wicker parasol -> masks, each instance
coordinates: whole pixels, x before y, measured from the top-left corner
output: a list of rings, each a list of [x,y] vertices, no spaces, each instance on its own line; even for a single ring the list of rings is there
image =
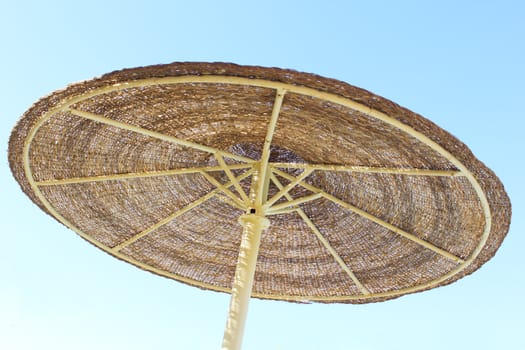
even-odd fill
[[[297,302],[362,303],[381,301],[445,285],[475,271],[495,254],[508,230],[512,207],[501,183],[461,142],[426,119],[383,98],[345,83],[296,71],[218,63],[175,63],[113,72],[96,79],[71,85],[38,101],[23,116],[11,134],[9,149],[10,167],[25,193],[43,210],[99,248],[142,269],[201,288],[233,294],[222,348],[239,349],[249,296]]]

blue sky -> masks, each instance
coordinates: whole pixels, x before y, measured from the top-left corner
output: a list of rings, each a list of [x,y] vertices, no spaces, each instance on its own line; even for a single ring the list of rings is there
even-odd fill
[[[339,79],[372,91],[423,115],[464,141],[475,155],[499,175],[514,205],[511,231],[494,259],[472,275],[449,286],[379,304],[360,305],[303,305],[255,300],[251,302],[244,343],[246,349],[397,349],[524,348],[525,308],[524,245],[525,214],[523,112],[525,69],[525,4],[521,1],[260,1],[85,1],[0,1],[0,77],[0,138],[4,150],[0,167],[0,211],[2,219],[0,261],[0,349],[219,349],[229,300],[229,295],[204,291],[146,273],[97,250],[39,210],[19,189],[7,166],[7,138],[20,115],[37,99],[70,83],[90,78],[116,69],[177,61],[221,61],[296,69]]]

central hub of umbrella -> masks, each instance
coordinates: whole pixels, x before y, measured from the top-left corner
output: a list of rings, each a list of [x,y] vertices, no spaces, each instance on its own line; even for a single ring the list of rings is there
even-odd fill
[[[286,163],[287,164],[307,164],[306,160],[298,154],[299,152],[277,145],[271,145],[268,162],[269,165]],[[239,143],[232,146],[229,150],[233,153],[251,158],[255,160],[260,160],[263,146],[261,143]],[[280,189],[276,187],[274,181],[267,181],[267,197],[271,197],[277,193]],[[300,175],[304,169],[282,168],[282,170],[291,176],[296,177]],[[286,179],[281,178],[280,181],[286,184],[290,182]],[[285,198],[281,198],[278,202],[282,202]],[[263,201],[267,200],[266,197]]]
[[[279,167],[283,164],[307,164],[307,161],[296,152],[284,147],[276,145],[270,145],[268,160],[264,165],[260,160],[262,156],[263,143],[254,143],[243,142],[232,145],[227,152],[254,160],[252,166],[248,169],[230,169],[226,168],[222,171],[209,172],[209,175],[223,185],[231,183],[234,189],[217,196],[221,200],[242,209],[248,214],[253,214],[262,216],[289,213],[297,209],[299,204],[317,198],[316,194],[300,186],[300,181],[305,181],[308,176],[308,183],[319,183],[324,176],[306,169]],[[227,167],[243,164],[240,162],[229,159],[218,159],[216,155],[209,157],[207,166],[225,165]],[[239,181],[235,179],[250,173],[251,175]],[[248,200],[241,206],[234,204],[243,201],[243,197]],[[273,171],[273,167],[282,173],[280,175]],[[265,173],[266,179],[261,178],[261,172]],[[258,191],[263,192],[258,195]],[[260,203],[257,203],[259,197]]]

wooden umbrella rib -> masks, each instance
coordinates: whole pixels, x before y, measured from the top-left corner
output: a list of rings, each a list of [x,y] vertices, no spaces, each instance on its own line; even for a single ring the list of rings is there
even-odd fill
[[[363,295],[367,295],[371,293],[358,279],[354,273],[337,252],[329,242],[322,234],[312,221],[300,207],[297,207],[295,210],[300,216],[305,223],[314,233],[318,239],[329,252],[340,266],[348,275]],[[273,173],[271,177],[272,182],[280,189],[283,189],[284,187]],[[290,194],[286,192],[285,197],[290,201],[294,201]]]
[[[273,211],[274,210],[265,212],[266,217],[267,216],[278,215],[287,214],[295,212],[300,208],[296,206],[292,207],[287,207],[279,210]]]
[[[221,184],[220,182],[207,173],[205,172],[201,172],[202,175],[212,184],[219,190],[223,192],[225,194],[231,199],[238,205],[243,208],[245,208],[250,204],[245,202],[244,202],[236,196],[233,192],[228,189],[228,187],[232,185],[232,183],[230,183],[226,185]]]
[[[245,207],[240,205],[234,201],[229,197],[224,195],[219,195],[218,193],[215,197],[219,200],[233,207],[243,211],[245,210]]]
[[[275,99],[272,110],[272,112],[268,126],[259,163],[259,175],[260,179],[256,193],[255,201],[257,205],[261,205],[266,201],[269,185],[270,172],[268,167],[270,155],[270,149],[278,119],[282,106],[286,90],[282,89],[277,89]]]
[[[365,295],[370,294],[370,292],[358,279],[355,274],[348,266],[337,252],[329,242],[322,234],[319,230],[313,223],[303,210],[299,208],[297,211],[303,220],[308,226],[315,234],[319,240],[323,245],[331,254],[337,262],[341,267],[348,275],[361,292],[361,293]]]
[[[305,169],[311,169],[315,171],[324,171],[347,172],[367,173],[390,174],[421,176],[441,176],[446,177],[465,176],[460,170],[437,170],[429,169],[407,168],[379,167],[357,166],[344,165],[326,164],[316,164],[294,163],[272,163],[269,165],[273,168]]]
[[[300,181],[300,186],[301,186],[315,193],[321,193],[323,197],[367,219],[388,229],[393,232],[418,244],[440,255],[456,262],[457,263],[464,263],[465,261],[461,258],[436,246],[431,243],[424,240],[393,225],[371,214],[348,203],[316,187]],[[277,169],[274,169],[274,172],[281,176],[290,180],[296,179],[295,177]]]
[[[232,172],[228,167],[224,160],[224,159],[220,153],[217,153],[214,155],[217,160],[220,167],[226,174],[228,178],[233,185],[236,190],[240,195],[242,199],[245,203],[249,203],[249,199],[240,184],[236,179],[234,174]]]
[[[244,202],[237,201],[233,200],[228,196],[224,197],[218,198],[228,204],[236,207],[241,210],[246,210],[246,206]],[[252,168],[247,171],[234,179],[238,182],[239,182],[245,179],[253,174],[255,170]],[[233,185],[232,182],[229,182],[222,186],[223,187],[227,189]],[[221,188],[217,188],[213,191],[222,191],[222,189]],[[206,178],[206,175],[213,179],[214,178],[208,175],[210,174],[206,174],[205,176]]]
[[[135,242],[143,237],[159,228],[183,214],[202,204],[213,197],[217,195],[223,189],[217,188],[205,195],[196,200],[172,214],[130,238],[114,247],[110,249],[113,252],[117,252],[121,250],[127,246]],[[235,178],[239,181],[251,175],[254,170],[249,170],[237,178]],[[228,187],[233,184],[230,182],[223,186]]]
[[[149,171],[134,173],[127,173],[107,175],[103,175],[58,179],[35,181],[36,186],[52,186],[70,184],[105,181],[130,179],[152,177],[156,177],[177,175],[197,173],[223,170],[223,167],[219,166],[210,166],[206,167],[183,168],[157,171]],[[251,168],[252,164],[235,164],[226,166],[230,169],[242,169]]]
[[[163,219],[153,225],[130,238],[116,246],[111,249],[113,252],[117,252],[140,239],[145,236],[180,216],[210,199],[218,193],[220,189],[215,189],[206,195],[200,198],[174,213]]]
[[[314,193],[314,194],[298,198],[293,200],[289,200],[285,202],[274,205],[267,209],[266,213],[269,214],[276,212],[280,212],[288,208],[297,206],[297,205],[311,201],[312,201],[321,197],[322,197],[322,193]]]
[[[90,120],[137,133],[182,146],[187,147],[205,152],[214,154],[218,152],[228,157],[229,158],[244,162],[254,162],[254,160],[246,157],[241,156],[214,148],[178,138],[147,129],[134,125],[122,122],[97,114],[74,109],[65,109],[65,111],[77,116]]]
[[[276,194],[264,204],[265,208],[269,208],[269,207],[283,196],[286,194],[293,188],[297,185],[309,175],[311,174],[313,170],[311,169],[305,169],[301,175],[293,179],[290,183],[285,186]]]
[[[461,258],[451,253],[440,248],[429,242],[424,240],[393,225],[365,211],[343,201],[325,192],[322,191],[323,197],[335,203],[340,205],[345,208],[350,210],[355,213],[375,223],[388,229],[393,232],[418,244],[444,257],[454,261],[457,263],[464,263],[465,261]]]

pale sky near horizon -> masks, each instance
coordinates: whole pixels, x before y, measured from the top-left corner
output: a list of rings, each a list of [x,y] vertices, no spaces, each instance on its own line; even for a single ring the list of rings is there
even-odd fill
[[[139,270],[96,249],[34,206],[11,176],[7,161],[7,140],[16,121],[36,100],[73,82],[91,78],[117,69],[178,61],[223,61],[244,64],[289,68],[335,78],[372,91],[425,116],[466,143],[478,159],[495,171],[505,186],[514,208],[510,232],[495,257],[475,273],[451,285],[382,303],[362,305],[302,305],[271,301],[251,301],[243,349],[361,350],[470,349],[525,349],[523,330],[525,326],[525,263],[523,258],[525,221],[524,157],[525,43],[525,4],[521,1],[284,1],[91,1],[87,2],[0,0],[0,77],[0,138],[3,148],[0,166],[0,211],[2,221],[0,259],[0,349],[19,350],[112,349],[219,349],[230,296],[201,290]]]

